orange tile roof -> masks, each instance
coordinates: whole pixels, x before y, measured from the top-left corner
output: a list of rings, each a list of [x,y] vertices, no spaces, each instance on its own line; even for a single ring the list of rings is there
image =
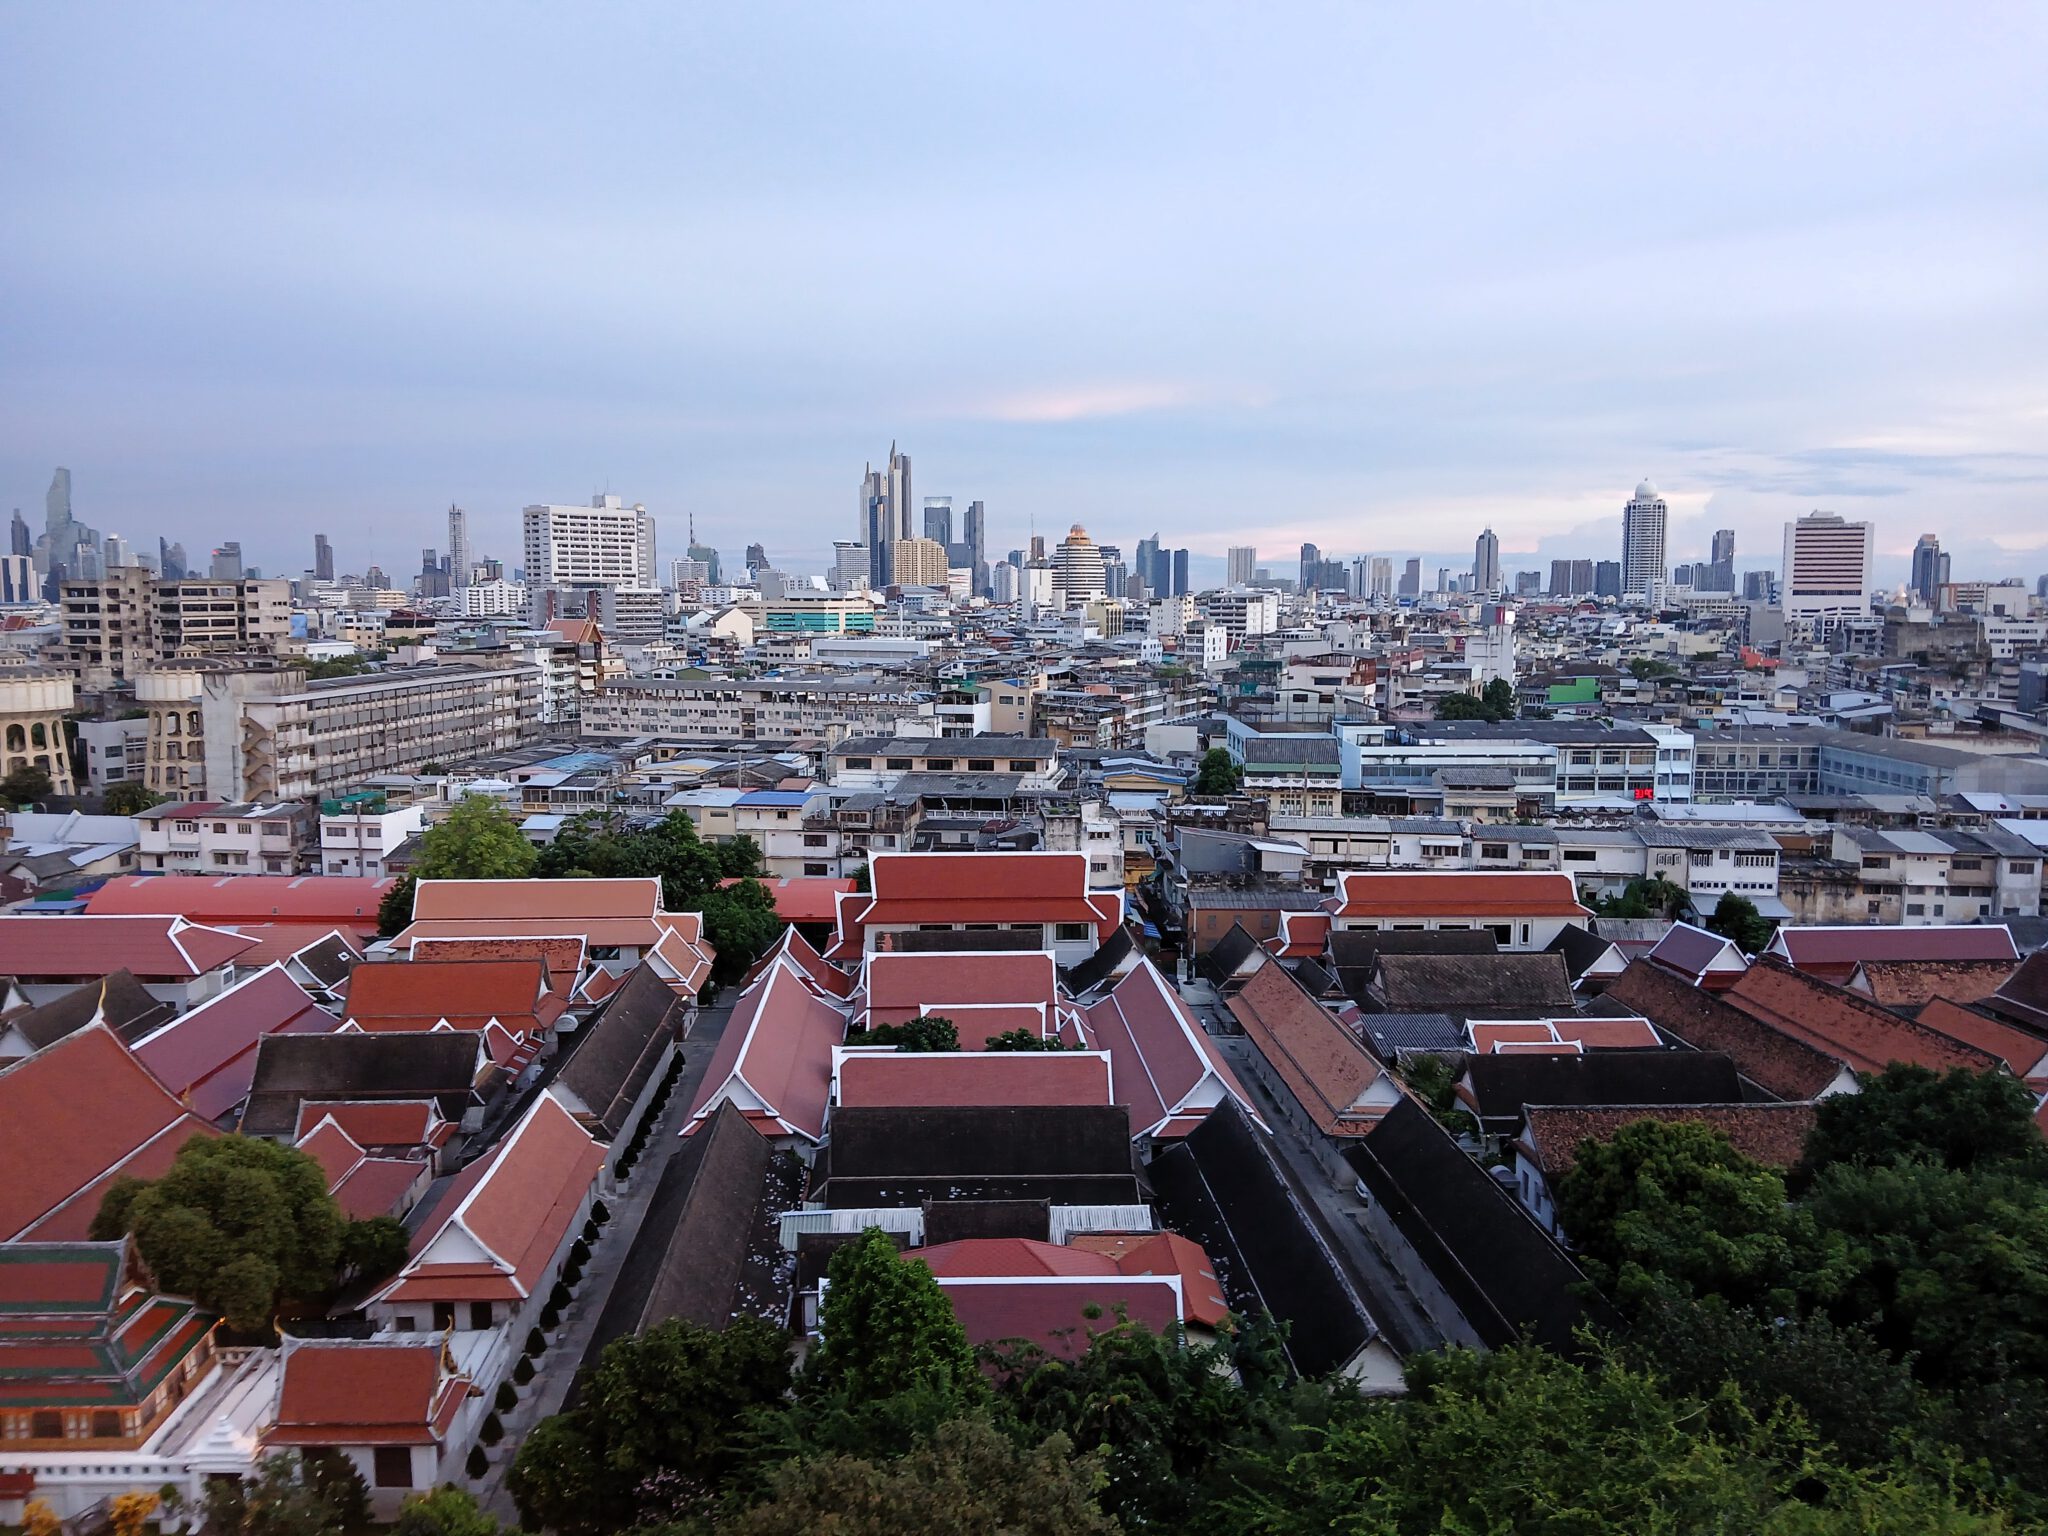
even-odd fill
[[[833,1048],[845,1041],[846,1015],[812,988],[792,962],[779,955],[741,995],[711,1056],[691,1108],[691,1128],[701,1125],[725,1098],[732,1098],[773,1136],[800,1135],[815,1143],[823,1136],[829,1097]]]
[[[1201,1245],[1172,1231],[1134,1234],[1078,1233],[1070,1241],[1070,1246],[1102,1253],[1113,1259],[1122,1275],[1178,1274],[1182,1282],[1183,1304],[1187,1322],[1213,1330],[1221,1328],[1227,1319],[1229,1309],[1211,1259]]]
[[[440,1146],[450,1139],[456,1127],[438,1113],[438,1105],[431,1098],[415,1100],[302,1100],[298,1109],[297,1135],[309,1135],[322,1119],[332,1118],[352,1140],[364,1147]]]
[[[178,916],[114,916],[85,914],[66,916],[0,915],[0,975],[29,979],[102,977],[124,968],[143,981],[190,980],[237,960],[255,946],[253,940],[215,928],[194,924]]]
[[[1340,874],[1338,894],[1326,904],[1338,919],[1378,918],[1405,919],[1560,917],[1586,917],[1591,915],[1579,902],[1571,876],[1544,872],[1395,872],[1365,871]]]
[[[2038,1092],[2048,1089],[2048,1041],[1978,1012],[1953,999],[1939,996],[1921,1007],[1915,1017],[1918,1024],[2000,1058],[2014,1073]]]
[[[550,989],[547,965],[538,955],[523,958],[484,960],[414,960],[406,962],[368,962],[355,966],[349,974],[342,1017],[366,1030],[426,1028],[443,1019],[456,1028],[483,1028],[491,1019],[520,1034],[543,1030],[559,1018],[567,999]]]
[[[1398,1098],[1381,1067],[1355,1038],[1310,997],[1276,960],[1266,959],[1226,1004],[1257,1050],[1322,1132],[1334,1136],[1363,1136]]]
[[[176,914],[198,922],[319,924],[322,930],[340,926],[371,935],[376,932],[379,904],[395,882],[392,878],[315,875],[194,875],[148,874],[114,877],[87,899],[88,915]]]
[[[1957,1067],[1975,1071],[1995,1070],[2003,1064],[1998,1055],[1888,1011],[1867,998],[1794,969],[1775,956],[1762,957],[1720,996],[1742,1011],[1782,1033],[1839,1056],[1860,1072],[1880,1072],[1894,1061],[1944,1071]]]
[[[216,1122],[246,1098],[253,1082],[258,1044],[266,1036],[278,1033],[329,1033],[338,1022],[279,966],[270,966],[152,1031],[133,1045],[134,1054],[166,1087],[202,1118]]]
[[[777,916],[787,923],[831,924],[835,919],[838,895],[856,891],[857,883],[851,878],[811,877],[764,878],[760,881],[773,897]],[[737,877],[720,882],[728,886],[740,882]]]
[[[844,1106],[923,1107],[1112,1104],[1110,1061],[1104,1053],[1036,1052],[916,1054],[874,1049],[848,1052],[840,1058],[837,1075],[837,1103]]]
[[[412,961],[470,961],[538,958],[545,964],[551,989],[566,995],[573,990],[585,964],[586,944],[580,935],[554,936],[422,937],[409,947]]]
[[[1235,1099],[1255,1124],[1264,1123],[1227,1061],[1185,1007],[1174,988],[1151,961],[1143,958],[1102,997],[1082,1010],[1088,1043],[1110,1051],[1116,1095],[1130,1110],[1133,1136],[1183,1134],[1187,1118],[1202,1118],[1226,1099]]]
[[[275,1426],[264,1435],[266,1444],[371,1445],[432,1445],[442,1440],[469,1386],[466,1379],[444,1371],[440,1343],[392,1343],[379,1340],[308,1341],[286,1345]]]

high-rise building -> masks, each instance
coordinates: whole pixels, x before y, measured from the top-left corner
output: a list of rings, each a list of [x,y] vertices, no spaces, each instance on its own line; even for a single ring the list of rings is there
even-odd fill
[[[42,602],[42,594],[31,556],[17,553],[0,558],[0,605],[20,605]]]
[[[1134,571],[1137,578],[1145,587],[1149,595],[1156,596],[1167,595],[1170,585],[1170,563],[1161,547],[1157,532],[1139,540],[1136,547]]]
[[[1744,573],[1742,586],[1744,601],[1768,603],[1772,601],[1775,582],[1775,573],[1768,571],[1750,571]]]
[[[34,547],[33,538],[28,526],[19,509],[14,509],[11,531],[11,553],[16,556],[32,556]]]
[[[1311,594],[1318,589],[1321,566],[1321,552],[1315,543],[1303,543],[1299,550],[1299,567],[1296,590],[1305,595]]]
[[[159,537],[159,576],[165,580],[176,580],[184,578],[189,572],[186,550],[181,543],[167,541]]]
[[[588,506],[528,505],[522,512],[525,583],[535,592],[548,587],[584,588],[618,585],[641,589],[657,586],[655,520],[641,504],[625,505],[617,495],[596,495]]]
[[[1412,557],[1406,560],[1397,595],[1404,597],[1415,598],[1420,596],[1421,584],[1422,560],[1418,557]]]
[[[896,541],[889,553],[892,584],[903,586],[925,586],[943,588],[947,585],[947,558],[945,548],[934,540],[923,538],[910,538]]]
[[[870,549],[870,585],[878,589],[894,579],[887,565],[894,544],[913,538],[911,457],[900,453],[893,442],[885,469],[877,471],[871,464],[865,467],[861,495],[861,519],[856,537]]]
[[[1711,557],[1714,564],[1727,563],[1732,565],[1735,555],[1735,532],[1731,529],[1719,529],[1713,534],[1711,548]]]
[[[212,580],[240,581],[245,576],[241,547],[238,541],[227,541],[211,551],[209,574]]]
[[[1473,589],[1483,594],[1493,594],[1501,591],[1502,581],[1499,553],[1499,540],[1489,526],[1475,540],[1475,555],[1473,569]]]
[[[928,496],[923,499],[923,537],[948,547],[953,543],[953,519],[952,498],[948,496]]]
[[[1874,525],[1868,522],[1848,522],[1837,514],[1816,512],[1786,524],[1780,610],[1788,624],[1803,623],[1822,629],[1869,613],[1874,544]]]
[[[422,549],[421,567],[416,583],[419,597],[423,599],[447,598],[451,592],[448,560],[431,547]]]
[[[977,498],[968,504],[963,518],[962,541],[966,546],[967,563],[973,571],[977,592],[985,594],[988,583],[985,514],[985,504]]]
[[[457,591],[469,585],[472,575],[473,556],[467,532],[467,516],[465,510],[451,503],[448,512],[448,563],[451,588]]]
[[[335,573],[333,553],[327,536],[323,533],[316,533],[314,540],[314,555],[313,576],[316,581],[325,582],[333,582]]]
[[[669,585],[672,590],[682,591],[700,586],[710,581],[710,570],[705,562],[690,557],[672,558],[669,562]],[[861,577],[865,578],[864,564]]]
[[[694,511],[688,518],[688,541],[686,552],[689,558],[704,563],[708,572],[707,581],[715,586],[720,580],[720,564],[717,549],[699,542],[694,529]]]
[[[1248,586],[1255,580],[1257,556],[1255,547],[1236,546],[1228,548],[1226,556],[1226,585],[1231,587]]]
[[[1178,548],[1171,551],[1172,573],[1171,595],[1176,597],[1188,595],[1191,590],[1190,567],[1190,551],[1186,548]]]
[[[1936,535],[1929,533],[1921,536],[1913,550],[1909,585],[1912,598],[1917,602],[1931,608],[1936,604],[1940,587],[1950,582],[1950,557],[1942,552]]]
[[[1592,592],[1594,596],[1605,598],[1620,598],[1623,594],[1624,585],[1623,564],[1618,561],[1600,561],[1595,564]]]
[[[137,564],[132,549],[119,534],[109,534],[104,541],[103,552],[104,568],[108,570]]]
[[[1735,551],[1735,534],[1733,529],[1720,529],[1713,534],[1710,561],[1693,565],[1691,584],[1696,590],[1732,593],[1735,589],[1734,559]]]
[[[845,592],[863,591],[868,589],[871,566],[867,546],[853,541],[835,541],[833,569],[829,583],[834,590]]]
[[[1644,480],[1637,486],[1634,497],[1625,505],[1622,553],[1622,597],[1648,599],[1656,586],[1666,580],[1666,532],[1668,505],[1650,481]]]
[[[1047,557],[1046,537],[1034,534],[1028,537],[1028,563],[1045,561]]]
[[[1101,548],[1094,544],[1083,526],[1077,523],[1070,528],[1069,534],[1056,548],[1053,559],[1053,603],[1063,609],[1107,595],[1104,560]]]
[[[1517,572],[1514,583],[1515,594],[1519,597],[1536,595],[1541,589],[1542,575],[1540,570]]]
[[[758,576],[758,573],[770,567],[770,562],[766,554],[764,545],[756,541],[747,545],[744,554],[744,563],[750,575]]]
[[[999,604],[1006,604],[1016,601],[1018,594],[1020,570],[1018,564],[1006,560],[995,564],[992,568],[990,594],[993,601]]]

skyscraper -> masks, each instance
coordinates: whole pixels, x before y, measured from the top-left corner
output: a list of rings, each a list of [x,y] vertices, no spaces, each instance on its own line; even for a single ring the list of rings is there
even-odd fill
[[[531,591],[560,586],[582,588],[611,586],[650,589],[658,586],[655,521],[642,504],[626,505],[614,494],[594,496],[589,506],[528,505],[522,512],[525,581]]]
[[[186,551],[182,543],[169,542],[159,537],[159,573],[162,580],[183,580],[189,574]]]
[[[1190,570],[1190,551],[1185,548],[1178,548],[1171,551],[1172,567],[1172,577],[1171,596],[1185,596],[1191,591]]]
[[[1666,531],[1668,504],[1647,479],[1637,485],[1634,497],[1625,505],[1622,554],[1622,597],[1647,599],[1655,586],[1666,579]]]
[[[1250,585],[1255,577],[1257,557],[1255,547],[1236,546],[1228,548],[1226,558],[1226,585],[1233,587]]]
[[[902,586],[929,586],[943,589],[947,583],[946,551],[934,540],[919,538],[897,540],[891,550],[889,560],[893,583]]]
[[[1910,594],[1915,601],[1931,608],[1938,603],[1939,588],[1949,582],[1950,558],[1941,551],[1937,536],[1931,533],[1920,536],[1912,555],[1910,582]]]
[[[1163,554],[1157,532],[1138,541],[1134,561],[1134,573],[1139,581],[1143,583],[1151,596],[1167,595],[1170,577],[1162,574]]]
[[[332,582],[334,578],[334,563],[332,550],[327,536],[323,533],[316,533],[314,540],[314,564],[312,573],[316,581],[325,582]]]
[[[1816,512],[1786,524],[1780,610],[1788,624],[1805,623],[1822,630],[1869,612],[1875,526],[1868,522],[1847,522],[1837,514]]]
[[[11,531],[11,554],[18,556],[30,556],[33,552],[33,539],[28,526],[19,509],[14,510]]]
[[[870,571],[869,552],[865,546],[852,541],[834,541],[834,562],[830,585],[835,591],[852,592],[867,589]]]
[[[1699,590],[1733,593],[1735,587],[1734,572],[1735,534],[1733,529],[1721,529],[1714,533],[1711,546],[1712,557],[1709,563],[1694,566],[1693,586]]]
[[[1064,609],[1107,594],[1103,555],[1081,524],[1075,523],[1070,529],[1069,536],[1058,544],[1053,557],[1053,602]]]
[[[744,554],[744,563],[750,574],[755,574],[769,567],[770,563],[766,554],[764,545],[756,541],[747,545]]]
[[[1600,561],[1595,564],[1592,592],[1594,596],[1620,598],[1623,594],[1624,581],[1622,563],[1617,561]]]
[[[209,575],[213,580],[241,580],[245,576],[241,547],[238,541],[227,541],[211,552]]]
[[[1499,554],[1499,539],[1488,526],[1475,541],[1475,555],[1473,569],[1474,590],[1489,595],[1500,592],[1502,585],[1502,579]]]
[[[1373,557],[1370,566],[1368,596],[1374,600],[1391,599],[1394,594],[1393,564],[1390,557]]]
[[[1299,550],[1299,566],[1297,590],[1305,595],[1313,593],[1318,588],[1321,562],[1321,555],[1318,546],[1313,543],[1303,543]]]
[[[716,549],[699,542],[694,529],[694,511],[688,518],[688,543],[685,550],[689,559],[705,564],[707,574],[704,579],[714,585],[720,583],[720,571],[719,556]]]
[[[912,538],[912,477],[910,456],[899,453],[893,441],[885,469],[878,471],[870,464],[865,468],[861,497],[862,515],[857,537],[870,549],[870,583],[877,589],[893,580],[888,564],[893,544]]]
[[[470,583],[473,558],[467,531],[466,512],[457,505],[451,503],[448,513],[448,542],[450,585],[455,590],[466,588]]]
[[[58,467],[54,472],[52,482],[46,493],[46,531],[53,535],[72,523],[71,498],[71,476],[68,468]]]
[[[1406,562],[1399,585],[1398,596],[1415,598],[1420,596],[1422,563],[1420,557],[1411,557]]]
[[[944,546],[950,546],[953,542],[953,519],[952,500],[950,496],[928,497],[923,498],[923,537]]]
[[[125,540],[118,534],[109,534],[104,541],[103,550],[104,569],[111,570],[136,564],[132,550]]]
[[[968,563],[973,573],[976,593],[985,593],[990,579],[987,567],[985,516],[984,503],[979,499],[969,502],[963,518],[962,541],[967,546]]]
[[[1720,529],[1713,534],[1711,549],[1711,558],[1716,563],[1733,561],[1735,553],[1735,532],[1731,529]]]

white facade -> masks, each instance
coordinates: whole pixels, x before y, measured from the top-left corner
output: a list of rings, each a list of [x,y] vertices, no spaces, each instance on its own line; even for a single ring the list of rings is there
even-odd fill
[[[1668,505],[1650,481],[1646,480],[1638,484],[1634,497],[1624,507],[1622,570],[1623,596],[1646,599],[1667,577],[1666,540]]]
[[[322,871],[327,875],[383,878],[388,872],[384,860],[410,837],[424,830],[424,808],[415,805],[381,811],[353,811],[321,815],[319,854]]]
[[[1068,535],[1056,548],[1053,566],[1053,602],[1062,608],[1071,608],[1092,599],[1106,596],[1105,564],[1100,548],[1091,540],[1083,525],[1073,524]]]
[[[469,585],[461,588],[462,610],[465,617],[509,617],[525,615],[529,599],[528,588],[523,584],[497,580]]]
[[[523,510],[525,581],[532,587],[558,585],[656,587],[655,521],[642,505],[625,506],[616,495],[595,496],[589,506],[530,505]]]
[[[297,815],[298,807],[291,803],[221,805],[199,802],[155,808],[138,818],[138,872],[202,874],[295,874],[299,847]]]
[[[94,791],[103,791],[112,784],[143,780],[150,725],[147,717],[110,721],[85,721],[79,723],[77,733],[84,760],[87,786]]]
[[[1817,512],[1785,525],[1781,602],[1785,623],[1824,627],[1869,614],[1875,526],[1868,522],[1847,522],[1837,514]]]

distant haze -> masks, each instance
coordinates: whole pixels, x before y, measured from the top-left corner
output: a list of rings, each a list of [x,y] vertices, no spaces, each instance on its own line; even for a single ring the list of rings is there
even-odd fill
[[[1334,555],[1416,553],[1463,570],[1482,524],[1499,531],[1506,571],[1618,552],[1621,504],[1645,475],[1672,501],[1671,561],[1704,558],[1712,528],[1737,529],[1740,566],[1775,565],[1784,520],[1817,507],[1877,521],[1881,578],[1895,582],[1919,533],[1940,533],[1959,577],[2048,571],[2048,8],[2037,4],[1748,6],[532,5],[13,5],[0,10],[0,500],[38,524],[52,467],[72,468],[76,516],[141,548],[239,539],[251,564],[295,575],[325,530],[341,570],[414,571],[453,500],[470,509],[472,547],[516,563],[518,507],[612,491],[658,515],[663,558],[681,553],[690,512],[707,542],[811,570],[854,533],[859,473],[897,440],[914,456],[916,493],[984,500],[995,554],[1078,521],[1128,553],[1149,532],[1210,558],[1246,541],[1281,575],[1305,538]]]

